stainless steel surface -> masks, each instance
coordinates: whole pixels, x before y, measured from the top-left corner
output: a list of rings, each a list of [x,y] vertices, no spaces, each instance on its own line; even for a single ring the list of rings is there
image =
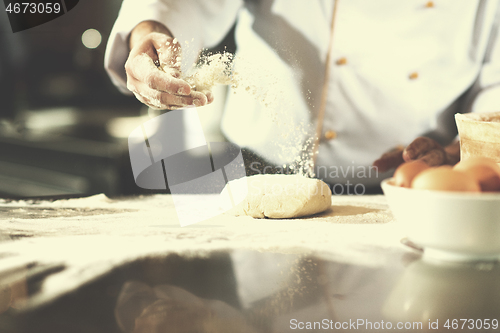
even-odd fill
[[[383,196],[334,197],[332,209],[327,214],[306,219],[278,220],[256,219],[223,215],[182,229],[175,219],[175,209],[170,197],[162,195],[113,199],[101,195],[89,198],[49,201],[5,201],[0,203],[2,211],[0,243],[0,332],[24,333],[43,332],[312,332],[357,330],[363,332],[405,332],[404,324],[419,332],[434,331],[435,322],[442,332],[447,321],[468,317],[477,325],[496,320],[500,309],[500,268],[498,262],[473,262],[465,264],[422,260],[422,251],[401,244],[401,234],[388,209]]]
[[[199,257],[187,257],[171,255],[142,259],[119,267],[103,277],[84,286],[50,304],[27,311],[22,310],[23,298],[36,291],[37,282],[58,269],[53,267],[40,267],[38,274],[23,275],[23,270],[15,272],[17,279],[7,281],[3,274],[2,293],[17,293],[7,310],[4,301],[0,318],[0,331],[5,332],[279,332],[307,331],[312,332],[355,330],[365,332],[393,331],[402,332],[407,330],[396,328],[412,325],[415,331],[424,332],[437,331],[429,328],[430,323],[438,323],[441,332],[447,320],[466,318],[477,320],[498,319],[500,282],[500,269],[498,263],[457,265],[423,262],[416,253],[396,254],[379,251],[379,255],[390,258],[393,263],[378,267],[369,267],[324,260],[313,255],[267,253],[244,251],[236,254],[253,262],[255,269],[262,271],[243,278],[235,265],[234,252],[215,252]],[[245,303],[243,289],[252,290],[262,297],[249,303]],[[259,274],[264,278],[272,270],[279,271],[273,279],[256,279]],[[27,295],[19,294],[22,285]]]

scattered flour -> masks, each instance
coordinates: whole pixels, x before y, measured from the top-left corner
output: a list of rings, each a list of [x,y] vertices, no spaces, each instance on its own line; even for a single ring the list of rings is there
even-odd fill
[[[265,113],[277,128],[277,132],[282,133],[283,141],[270,143],[278,146],[281,152],[279,159],[291,162],[284,164],[281,173],[302,175],[308,177],[314,177],[313,146],[315,136],[312,124],[308,122],[294,123],[290,116],[290,111],[294,106],[287,97],[288,92],[284,91],[278,78],[267,72],[255,72],[255,67],[248,65],[252,62],[240,57],[235,57],[232,53],[225,52],[221,53],[203,55],[198,63],[186,72],[181,74],[182,78],[187,81],[194,90],[206,93],[210,91],[218,84],[231,86],[235,94],[244,93],[254,97],[261,105],[265,111]],[[173,71],[170,64],[161,64],[157,68],[166,72]],[[172,44],[167,44],[168,48],[178,47],[178,43],[175,39]],[[149,69],[156,65],[150,60],[145,66]],[[177,57],[175,67],[180,68],[181,58]],[[236,70],[234,64],[238,65]]]
[[[212,90],[214,86],[218,84],[227,85],[234,85],[236,84],[233,78],[232,71],[232,65],[233,55],[230,53],[224,53],[220,54],[215,54],[203,57],[200,62],[200,64],[187,73],[187,75],[183,77],[191,86],[194,90],[203,92]]]

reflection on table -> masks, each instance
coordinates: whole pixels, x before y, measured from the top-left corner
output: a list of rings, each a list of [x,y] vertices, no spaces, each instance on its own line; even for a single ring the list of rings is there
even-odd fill
[[[446,320],[465,318],[479,320],[485,326],[487,317],[492,329],[500,309],[500,268],[497,262],[454,263],[424,261],[416,251],[386,252],[379,249],[380,255],[388,259],[384,265],[362,265],[330,260],[318,254],[292,254],[246,251],[217,252],[183,256],[176,254],[139,259],[123,265],[98,279],[48,304],[33,306],[30,302],[43,292],[43,279],[64,269],[57,266],[38,267],[34,266],[2,272],[0,279],[0,332],[107,332],[135,333],[154,332],[219,332],[280,333],[302,330],[310,332],[346,331],[354,327],[361,332],[380,332],[382,326],[395,332],[406,330],[397,323],[412,324],[415,331],[443,331]],[[439,329],[429,329],[429,324],[439,321]]]

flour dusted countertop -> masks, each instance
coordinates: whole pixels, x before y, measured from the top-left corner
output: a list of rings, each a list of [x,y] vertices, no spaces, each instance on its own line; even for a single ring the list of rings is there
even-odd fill
[[[34,263],[39,266],[63,265],[66,269],[47,278],[43,285],[44,297],[32,299],[33,304],[62,294],[109,271],[114,267],[139,258],[176,253],[189,256],[199,256],[212,251],[253,250],[265,252],[314,254],[334,260],[370,266],[382,265],[387,258],[379,253],[407,251],[400,242],[404,235],[398,223],[394,220],[383,196],[332,196],[332,208],[321,214],[306,218],[281,220],[277,219],[255,219],[247,216],[237,217],[222,213],[218,216],[187,227],[180,227],[171,195],[142,196],[118,199],[109,199],[104,194],[86,198],[52,201],[0,201],[0,272],[13,271],[17,268]],[[204,200],[205,196],[200,195],[198,200]],[[193,214],[197,213],[193,206]]]
[[[109,199],[104,194],[86,198],[52,201],[0,201],[0,228],[4,238],[16,239],[15,243],[7,242],[0,245],[12,247],[16,242],[30,241],[35,243],[40,239],[49,239],[54,243],[63,238],[79,236],[124,237],[139,237],[153,243],[155,239],[163,239],[162,246],[166,251],[245,248],[261,250],[293,251],[294,248],[307,250],[333,252],[338,246],[338,242],[385,246],[397,245],[401,237],[397,223],[395,222],[383,196],[332,196],[332,208],[323,213],[311,217],[294,219],[256,219],[244,216],[235,217],[221,211],[221,215],[187,227],[180,227],[171,195],[143,196],[119,199]],[[211,195],[199,195],[200,201]],[[197,213],[193,206],[193,214]]]

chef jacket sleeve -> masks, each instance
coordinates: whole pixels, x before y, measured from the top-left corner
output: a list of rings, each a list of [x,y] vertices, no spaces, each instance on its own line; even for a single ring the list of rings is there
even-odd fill
[[[485,112],[500,111],[500,3],[498,8],[486,51],[483,66],[478,81],[480,89],[472,105],[472,112]]]
[[[142,21],[151,20],[163,23],[181,43],[183,50],[183,66],[189,68],[196,59],[201,48],[214,46],[222,40],[234,23],[239,9],[243,5],[243,0],[124,0],[108,41],[105,57],[105,67],[113,83],[124,93],[130,93],[126,87],[126,76],[124,66],[129,53],[128,42],[128,37],[133,28]]]

